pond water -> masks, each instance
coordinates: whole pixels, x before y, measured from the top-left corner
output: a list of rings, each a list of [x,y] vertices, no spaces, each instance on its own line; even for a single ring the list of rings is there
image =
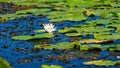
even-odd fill
[[[12,1],[12,0],[7,1],[1,0],[0,3],[0,57],[7,61],[13,68],[42,68],[43,64],[50,65],[56,65],[60,66],[64,68],[120,68],[120,12],[119,1],[117,0],[114,1],[110,0],[102,1],[104,0],[93,0],[87,1],[89,0],[83,1],[79,0],[38,0],[36,3],[36,0],[32,0],[30,1],[26,0],[22,0],[20,1],[16,0]],[[49,23],[51,23],[55,26],[56,30],[53,34],[48,31],[44,29],[44,25]],[[49,67],[52,68],[54,67]]]
[[[88,66],[83,64],[83,62],[90,60],[101,59],[106,59],[115,61],[120,59],[116,57],[119,56],[120,53],[118,52],[110,52],[106,50],[100,50],[84,51],[80,51],[72,49],[56,50],[57,49],[47,50],[36,48],[34,48],[34,44],[36,44],[42,39],[36,39],[39,41],[31,40],[27,41],[23,40],[14,40],[11,38],[12,36],[25,35],[31,35],[31,36],[35,34],[34,30],[41,29],[43,29],[43,26],[41,26],[41,22],[48,23],[49,19],[45,18],[47,17],[42,17],[31,15],[32,16],[28,16],[21,18],[19,18],[15,20],[9,20],[4,23],[1,22],[0,25],[0,56],[6,60],[15,68],[40,68],[42,64],[46,64],[51,65],[53,64],[62,66],[64,68],[79,68],[77,67],[84,68],[89,68],[87,67],[97,68],[93,65]],[[88,18],[87,20],[81,21],[76,21],[74,22],[70,21],[66,21],[55,23],[55,26],[59,29],[57,30],[62,29],[66,27],[72,27],[76,25],[84,25],[86,22],[87,21],[98,19],[100,19],[100,17],[98,16],[96,16],[92,18]],[[45,44],[56,44],[62,42],[70,42],[70,38],[73,38],[68,36],[67,36],[63,34],[58,34],[52,38],[49,39],[51,42]],[[82,39],[94,39],[94,36],[92,35],[88,36],[81,36]],[[120,43],[120,40],[117,40],[112,43],[112,44],[116,44]],[[43,41],[45,42],[49,40],[47,39]],[[98,68],[105,68],[103,67],[97,67]],[[59,40],[55,40],[58,38],[59,38]],[[113,68],[115,67],[113,66],[112,66]],[[39,44],[41,44],[40,42]]]

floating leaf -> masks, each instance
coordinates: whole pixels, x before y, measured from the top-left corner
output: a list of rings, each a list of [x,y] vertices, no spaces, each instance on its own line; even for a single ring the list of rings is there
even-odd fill
[[[120,52],[120,44],[117,44],[116,46],[116,50],[119,50]]]
[[[51,10],[49,9],[27,9],[29,10],[25,10],[17,11],[16,14],[27,14],[25,13],[30,12],[36,15],[40,14],[40,13],[44,14],[46,12]]]
[[[41,33],[43,34],[39,34],[32,36],[13,36],[12,39],[17,40],[28,40],[38,38],[51,38],[55,36],[53,35],[48,34],[50,33]]]
[[[70,13],[65,11],[66,12],[60,12],[54,16],[48,15],[48,18],[52,19],[49,21],[51,22],[55,22],[67,20],[74,21],[78,21],[87,19],[88,18],[84,16],[81,11],[75,12]],[[52,13],[51,13],[52,15],[54,14]],[[62,13],[62,14],[61,15],[61,13]]]
[[[49,65],[51,66],[43,64],[41,67],[42,68],[63,68],[61,66],[55,65]]]
[[[110,60],[95,60],[97,61],[92,61],[84,62],[83,64],[87,65],[91,65],[92,64],[98,66],[112,66],[116,64],[117,63]]]
[[[92,39],[89,39],[89,40],[86,39],[86,40],[80,40],[80,41],[72,42],[72,46],[74,49],[77,49],[81,51],[83,51],[83,50],[91,50],[97,48],[101,50],[108,50],[109,49],[110,52],[112,47],[112,51],[114,51],[114,50],[119,50],[119,47],[117,47],[117,45],[108,44],[108,45],[107,44],[103,46],[101,44],[98,44],[98,43],[106,43],[106,42],[110,42],[110,40],[94,40],[94,39],[93,40]],[[89,44],[89,43],[93,43],[93,44]],[[89,40],[91,40],[89,41]],[[82,44],[81,44],[82,43]],[[117,48],[118,48],[118,49]]]
[[[103,50],[108,50],[108,48],[110,52],[111,50],[110,49],[112,45],[104,45],[106,46],[101,46],[100,49]],[[115,46],[115,45],[114,44],[114,46]]]
[[[69,36],[80,36],[80,33],[67,33],[64,35]]]
[[[89,50],[89,46],[87,45],[80,45],[80,51]]]
[[[97,62],[98,63],[103,62],[103,60],[95,60],[97,61],[92,61],[84,62],[83,64],[89,65],[93,64]]]
[[[108,40],[113,40],[120,39],[120,38],[119,34],[104,34],[98,33],[94,33],[94,37],[95,39]]]
[[[117,27],[115,28],[120,27],[120,24],[118,23],[115,23],[107,25],[107,27]]]
[[[120,44],[118,44],[114,47],[110,47],[109,50],[112,51],[120,51]]]
[[[42,44],[35,45],[35,48],[39,48],[50,49],[50,50],[55,48],[56,49],[68,49],[72,48],[71,43],[65,42],[61,43],[59,43],[54,45],[52,44],[49,45],[48,43],[48,46],[45,46]]]
[[[77,32],[77,28],[66,28],[58,30],[59,33],[68,33]]]
[[[119,32],[120,34],[120,27],[117,27],[116,32]]]
[[[108,41],[109,40],[103,40],[91,39],[85,39],[78,41],[81,43],[88,43],[86,44],[91,43],[100,43]]]
[[[112,19],[96,19],[98,20],[87,21],[86,24],[106,24],[113,23]]]
[[[33,38],[33,36],[13,36],[12,39],[17,40],[28,40]]]
[[[102,13],[100,16],[103,18],[113,18],[118,16],[116,12],[105,12],[107,13]]]
[[[4,60],[0,57],[0,68],[11,68],[10,64],[6,61]]]
[[[44,30],[35,30],[34,32],[38,33],[39,32],[47,32]]]
[[[41,33],[43,34],[38,34],[33,37],[36,38],[50,38],[54,37],[53,33],[51,36],[49,33]]]
[[[101,48],[103,46],[100,44],[93,44],[88,46],[92,47],[90,48]]]

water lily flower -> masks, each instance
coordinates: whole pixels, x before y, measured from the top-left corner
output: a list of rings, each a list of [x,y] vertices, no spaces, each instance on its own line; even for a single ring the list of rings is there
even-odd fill
[[[120,59],[120,56],[117,56],[118,59]]]
[[[53,34],[56,30],[57,32],[57,30],[54,24],[53,23],[49,23],[47,24],[43,24],[45,30],[50,34]]]

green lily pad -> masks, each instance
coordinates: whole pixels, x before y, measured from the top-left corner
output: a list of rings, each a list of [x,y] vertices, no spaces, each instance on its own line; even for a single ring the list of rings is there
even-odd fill
[[[111,45],[104,45],[106,46],[101,46],[100,48],[101,50],[105,50],[109,49],[110,52],[111,50],[110,51]],[[113,51],[113,50],[112,49],[112,51]]]
[[[113,18],[118,16],[116,12],[108,12],[106,13],[102,13],[100,16],[103,18]]]
[[[48,33],[42,33],[44,34],[40,34],[34,35],[34,38],[51,38],[55,36],[52,34],[51,35]]]
[[[77,32],[77,28],[66,28],[58,30],[59,33],[68,33]]]
[[[83,39],[85,40],[75,41],[77,42],[72,42],[72,45],[73,49],[77,49],[81,51],[86,50],[91,50],[97,48],[101,50],[108,50],[109,48],[109,52],[110,51],[119,50],[119,45],[115,45],[109,44],[102,46],[103,45],[97,43],[101,43],[108,42],[111,40],[102,40],[88,39]],[[93,43],[94,44],[89,44],[89,43]],[[82,43],[82,44],[81,45],[81,43]],[[112,50],[111,49],[112,47]],[[117,48],[118,48],[118,49],[117,50]]]
[[[91,46],[89,47],[96,48],[101,48],[103,46],[100,44],[93,44],[88,46]]]
[[[99,33],[97,32],[101,33],[105,32],[103,33],[108,32],[111,30],[114,30],[114,28],[110,28],[98,27],[91,27],[81,26],[83,27],[79,27],[79,29],[76,29],[79,33],[83,32],[88,33],[97,33],[95,32]]]
[[[42,68],[63,68],[61,66],[55,65],[49,65],[51,66],[43,64],[41,67]]]
[[[117,44],[115,49],[114,50],[120,51],[120,44]]]
[[[86,44],[91,43],[99,43],[106,42],[108,40],[103,40],[91,39],[83,39],[78,42],[83,43],[88,43]]]
[[[107,25],[107,27],[117,27],[115,28],[120,27],[120,24],[118,23],[114,24],[116,23],[111,24]]]
[[[94,37],[95,39],[108,40],[113,40],[120,39],[120,38],[119,34],[106,34],[94,33]]]
[[[5,14],[0,14],[1,19],[6,20],[12,20],[16,18],[27,16],[28,15],[21,15],[11,14],[7,14],[3,15]]]
[[[53,15],[52,17],[49,13],[48,18],[52,19],[49,21],[51,22],[55,22],[67,20],[74,21],[78,21],[87,19],[88,18],[84,16],[81,11],[75,12],[70,13],[66,11],[62,12],[59,12],[55,14],[51,12],[52,16]],[[55,16],[54,17],[54,15],[55,15]]]
[[[95,61],[91,61],[85,62],[82,64],[91,65],[92,64],[98,66],[113,66],[118,62],[116,62],[109,60],[97,60]]]
[[[47,32],[44,30],[35,30],[34,32],[38,33],[41,32]]]
[[[42,48],[50,50],[55,48],[56,49],[68,49],[72,48],[71,43],[65,42],[61,43],[59,43],[54,45],[52,44],[51,44],[47,46],[45,46],[41,44],[35,45],[35,48]]]
[[[111,47],[109,47],[109,51],[120,51],[120,44],[116,44],[118,45],[115,45]]]
[[[87,45],[80,45],[80,51],[89,50],[89,46]]]
[[[110,28],[98,27],[90,27],[92,26],[88,27],[86,26],[83,26],[79,27],[67,28],[58,30],[59,33],[67,33],[69,36],[70,34],[69,33],[78,33],[82,35],[92,34],[97,32],[102,33],[109,33],[107,34],[111,33],[108,31],[113,30],[114,30],[114,28]],[[75,35],[76,35],[77,34],[75,34]]]
[[[39,34],[32,36],[13,36],[12,39],[17,40],[28,40],[38,38],[51,38],[55,36],[51,34],[51,35],[48,33],[41,33],[43,34]]]
[[[113,23],[112,19],[96,19],[98,20],[87,21],[86,24],[106,24]]]
[[[28,40],[34,38],[33,36],[13,36],[12,39],[17,40]]]
[[[11,68],[10,64],[6,61],[4,60],[0,57],[0,68]]]
[[[64,35],[69,36],[80,36],[80,33],[67,33]]]
[[[93,48],[97,48],[103,50],[102,47],[102,45],[98,44],[84,44],[79,46],[80,49],[78,50],[82,51],[86,50],[84,51],[95,49]]]
[[[119,32],[120,34],[120,27],[117,27],[116,32]]]
[[[112,30],[115,30],[113,28],[109,28],[97,27],[87,27],[82,30],[85,32],[92,32],[90,33],[99,32],[104,32]]]
[[[40,13],[44,14],[46,12],[51,10],[49,9],[27,9],[29,10],[25,10],[17,11],[16,14],[27,14],[25,13],[30,12],[36,15],[40,14]]]

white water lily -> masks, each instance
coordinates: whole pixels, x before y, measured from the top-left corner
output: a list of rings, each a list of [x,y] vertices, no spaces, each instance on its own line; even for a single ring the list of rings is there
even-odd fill
[[[53,34],[56,30],[57,32],[57,30],[54,24],[53,23],[49,23],[47,24],[43,24],[45,30],[50,34]]]
[[[118,59],[120,59],[120,56],[117,56]]]

